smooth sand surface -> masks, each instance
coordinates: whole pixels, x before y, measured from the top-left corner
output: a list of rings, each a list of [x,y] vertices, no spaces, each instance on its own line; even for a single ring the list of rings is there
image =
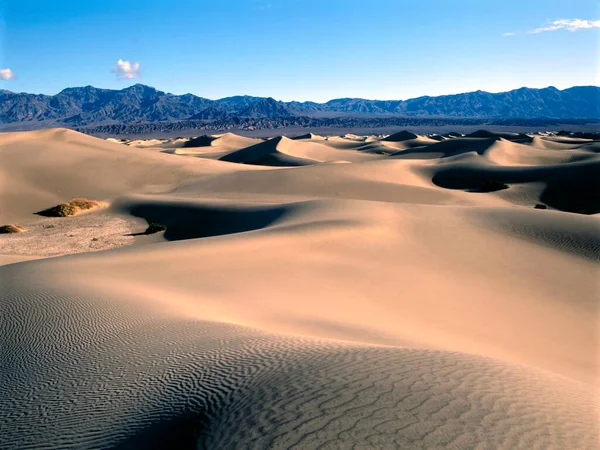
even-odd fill
[[[0,236],[0,343],[0,449],[51,448],[553,448],[600,449],[599,371],[600,156],[598,142],[481,131],[469,137],[427,137],[404,131],[388,137],[324,137],[312,135],[264,140],[225,135],[149,142],[102,140],[63,130],[0,134],[0,222],[23,224],[28,232]],[[105,201],[111,206],[69,218],[40,218],[32,213],[76,196]],[[164,224],[168,230],[151,236],[139,236],[149,221]],[[480,192],[489,181],[506,184],[506,190]]]

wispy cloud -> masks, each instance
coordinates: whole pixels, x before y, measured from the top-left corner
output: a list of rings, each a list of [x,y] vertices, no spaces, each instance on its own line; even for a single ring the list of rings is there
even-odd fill
[[[536,34],[553,31],[562,30],[566,30],[572,32],[578,31],[584,29],[600,28],[600,20],[565,19],[549,22],[544,26],[531,30],[525,32],[525,34]],[[503,34],[503,36],[514,36],[522,33],[516,32],[508,32]]]
[[[0,69],[0,80],[12,80],[16,78],[16,77],[13,71],[9,68],[3,68],[5,69]]]
[[[140,78],[140,62],[134,62],[126,61],[119,59],[116,65],[112,67],[111,71],[116,74],[117,79],[133,79]]]
[[[527,33],[531,34],[535,34],[543,32],[554,31],[563,29],[569,31],[574,32],[583,29],[600,28],[600,20],[592,20],[570,19],[565,19],[561,20],[557,20],[550,23],[547,26],[538,28]]]

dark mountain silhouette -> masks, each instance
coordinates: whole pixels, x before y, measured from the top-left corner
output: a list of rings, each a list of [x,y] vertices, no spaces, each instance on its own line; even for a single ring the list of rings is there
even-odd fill
[[[90,86],[68,88],[53,96],[38,94],[16,93],[0,89],[0,125],[22,124],[28,128],[40,128],[51,126],[87,127],[106,125],[128,126],[133,124],[164,123],[193,120],[204,121],[235,121],[239,118],[272,119],[281,122],[283,118],[306,118],[327,117],[331,118],[348,117],[360,118],[391,117],[446,118],[531,119],[537,118],[558,119],[600,119],[600,86],[580,86],[562,90],[551,87],[540,89],[523,88],[501,93],[478,91],[461,94],[432,97],[427,96],[405,100],[370,100],[355,98],[336,99],[325,103],[305,102],[281,102],[269,97],[236,96],[215,100],[211,100],[190,94],[173,95],[139,83],[121,90],[100,89]]]

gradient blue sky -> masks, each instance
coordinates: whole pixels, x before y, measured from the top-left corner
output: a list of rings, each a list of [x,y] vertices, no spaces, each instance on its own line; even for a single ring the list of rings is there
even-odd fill
[[[270,96],[282,100],[307,100],[322,101],[342,97],[396,99],[471,91],[479,89],[496,92],[524,86],[538,87],[600,84],[598,69],[600,28],[546,31],[533,34],[527,33],[561,19],[600,20],[599,0],[423,0],[417,1],[395,0],[102,0],[0,0],[0,68],[10,68],[17,78],[0,82],[0,88],[53,95],[66,87],[89,85],[117,89],[139,82],[176,94],[191,93],[212,99],[239,94]],[[140,64],[140,79],[119,79],[110,69],[121,59]]]

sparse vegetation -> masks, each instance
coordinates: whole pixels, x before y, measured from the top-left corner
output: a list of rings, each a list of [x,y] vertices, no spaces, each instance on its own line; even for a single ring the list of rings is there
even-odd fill
[[[68,202],[60,204],[50,208],[35,213],[35,214],[48,217],[63,217],[72,216],[83,210],[88,210],[101,205],[98,201],[81,198],[74,198]]]
[[[71,206],[72,206],[81,210],[87,210],[91,209],[100,205],[98,201],[88,199],[84,198],[75,198],[68,202]]]
[[[508,185],[500,181],[496,180],[483,180],[479,185],[476,192],[483,192],[481,193],[498,191],[500,190],[507,189],[510,187]]]
[[[165,231],[168,230],[166,226],[156,222],[149,222],[149,224],[147,228],[144,233],[145,234],[152,234]]]
[[[543,204],[539,203],[538,203],[533,207],[536,209],[547,209],[547,206]]]
[[[95,238],[93,238],[90,240],[94,242],[99,240],[99,239],[94,237]]]
[[[0,234],[20,233],[25,231],[27,230],[23,227],[15,224],[7,224],[9,225],[4,225],[0,226]]]
[[[36,214],[48,217],[65,217],[74,215],[76,212],[76,208],[68,203],[62,203],[60,204],[42,211],[37,212]]]

